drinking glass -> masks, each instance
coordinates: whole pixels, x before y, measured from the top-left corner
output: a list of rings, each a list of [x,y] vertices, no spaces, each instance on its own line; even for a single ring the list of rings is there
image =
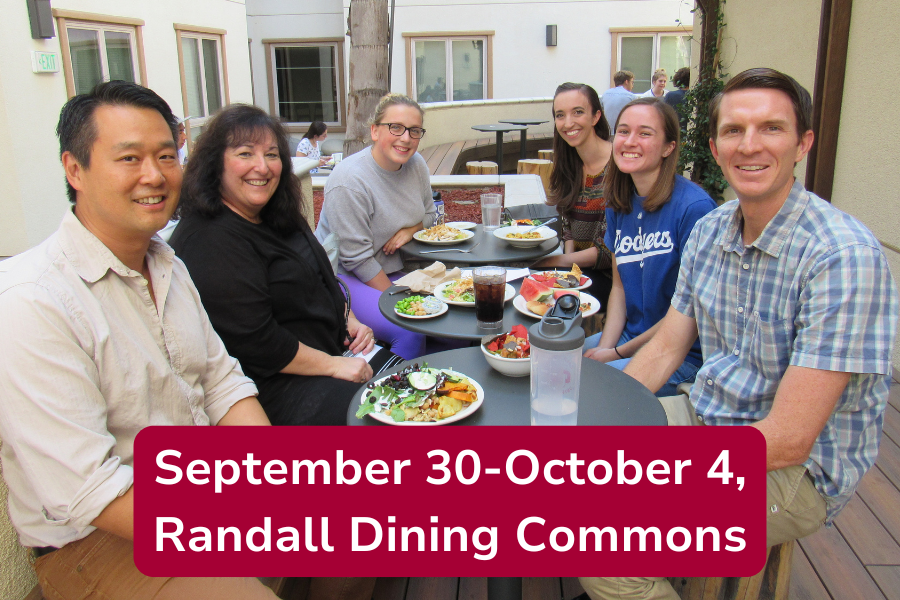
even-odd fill
[[[482,223],[484,231],[491,232],[499,228],[502,208],[502,195],[497,193],[481,194]]]
[[[475,307],[477,326],[486,329],[498,329],[503,327],[503,316],[506,281],[506,268],[497,266],[482,266],[473,268],[473,280],[475,292]]]

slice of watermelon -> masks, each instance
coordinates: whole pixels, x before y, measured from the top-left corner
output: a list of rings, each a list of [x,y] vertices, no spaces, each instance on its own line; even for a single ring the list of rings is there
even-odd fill
[[[527,276],[523,281],[520,291],[520,295],[527,301],[534,301],[543,302],[551,296],[552,290],[545,285]]]
[[[566,289],[558,289],[553,291],[553,295],[554,299],[558,299],[565,295],[572,295],[580,299],[580,295],[578,290]]]

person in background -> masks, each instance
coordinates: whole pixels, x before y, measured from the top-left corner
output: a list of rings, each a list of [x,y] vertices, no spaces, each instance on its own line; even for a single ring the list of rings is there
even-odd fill
[[[604,197],[604,179],[612,151],[612,145],[609,141],[609,127],[603,114],[597,92],[591,87],[584,84],[567,82],[558,86],[553,101],[554,131],[553,158],[554,166],[550,180],[550,196],[548,203],[556,206],[562,225],[563,254],[549,256],[536,263],[536,268],[557,267],[568,271],[574,262],[580,266],[584,274],[592,279],[591,287],[586,291],[598,299],[605,310],[612,283],[612,254],[603,241],[606,230],[606,201]]]
[[[795,165],[807,155],[814,141],[811,95],[792,78],[773,69],[759,68],[738,73],[710,103],[710,148],[737,198],[697,222],[686,247],[672,304],[657,332],[624,370],[652,390],[657,390],[684,360],[699,335],[705,359],[689,395],[662,399],[670,425],[749,426],[760,430],[766,441],[767,499],[756,509],[766,514],[766,543],[769,547],[812,534],[830,524],[851,499],[863,475],[875,465],[892,375],[892,356],[898,321],[898,293],[879,241],[861,222],[805,189],[794,175]],[[679,599],[665,577],[596,578],[579,578],[591,598]]]
[[[673,107],[678,112],[680,127],[682,134],[685,132],[689,115],[685,112],[683,104],[685,97],[690,86],[690,79],[691,73],[689,67],[683,67],[675,72],[672,80],[677,89],[669,92],[664,96],[663,101]]]
[[[187,147],[186,143],[187,139],[186,130],[186,122],[192,118],[192,116],[187,116],[177,121],[177,134],[178,132],[177,146],[178,158],[181,165],[185,164],[187,160]]]
[[[615,73],[613,80],[615,87],[611,88],[602,94],[602,109],[607,122],[610,126],[614,125],[622,108],[636,97],[637,97],[632,91],[634,83],[634,75],[632,72],[623,70]]]
[[[38,246],[14,258],[0,280],[0,329],[5,337],[0,349],[0,427],[2,470],[9,489],[9,515],[23,545],[34,549],[34,567],[44,597],[68,600],[87,598],[187,598],[276,600],[276,596],[254,577],[147,577],[134,565],[134,497],[134,443],[139,432],[149,425],[269,425],[269,421],[256,399],[257,389],[215,334],[185,267],[155,234],[168,220],[179,200],[183,171],[177,160],[177,122],[166,102],[153,91],[126,81],[109,81],[68,100],[61,110],[57,131],[72,209],[67,211],[58,230]]]
[[[612,274],[613,280],[603,332],[586,340],[586,356],[623,370],[631,358],[655,333],[669,306],[674,292],[683,251],[696,221],[716,208],[716,204],[703,189],[676,173],[680,145],[677,115],[669,105],[650,98],[639,98],[627,105],[620,114],[613,137],[613,159],[610,163],[605,180],[606,217],[607,227],[605,243],[613,252]],[[693,380],[702,362],[699,340],[691,348],[685,360],[657,393],[661,396],[673,395],[680,383]]]
[[[651,80],[651,88],[639,96],[644,97],[654,97],[661,100],[667,93],[665,89],[668,81],[667,74],[664,68],[659,68],[653,74]]]
[[[324,250],[300,214],[300,185],[292,174],[288,139],[281,124],[257,107],[235,103],[215,114],[198,139],[186,170],[179,212],[181,219],[169,242],[189,269],[210,319],[231,355],[237,358],[259,389],[259,400],[274,425],[344,425],[349,404],[361,384],[371,378],[373,370],[362,357],[343,357],[344,350],[364,354],[372,349],[374,338],[371,328],[361,323],[350,310]]]
[[[427,164],[416,149],[425,133],[423,126],[424,111],[415,101],[402,94],[392,93],[381,98],[370,123],[372,145],[346,158],[336,167],[326,183],[322,212],[316,231],[317,238],[324,243],[333,233],[339,240],[338,272],[340,278],[349,286],[353,311],[373,328],[378,339],[389,341],[393,352],[406,360],[424,354],[425,336],[411,332],[389,322],[378,310],[378,298],[402,273],[402,261],[397,250],[411,240],[414,232],[433,226],[436,216]]]
[[[328,137],[327,130],[327,125],[322,121],[313,121],[297,147],[296,154],[297,157],[306,157],[319,161],[319,167],[324,166],[330,160],[331,156],[322,156],[319,145]],[[310,173],[317,173],[319,168],[310,169]]]

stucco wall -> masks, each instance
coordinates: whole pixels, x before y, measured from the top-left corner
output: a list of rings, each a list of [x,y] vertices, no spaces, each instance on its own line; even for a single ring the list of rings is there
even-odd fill
[[[32,74],[30,53],[33,49],[60,53],[60,39],[32,40],[25,2],[3,2],[0,42],[0,141],[0,175],[4,192],[0,197],[0,257],[15,254],[39,243],[57,228],[67,204],[63,172],[58,159],[58,144],[54,132],[60,109],[67,99],[63,73],[47,74]],[[127,2],[116,0],[53,0],[52,8],[142,19],[148,85],[166,100],[178,115],[183,112],[174,22],[227,30],[225,42],[230,98],[232,102],[252,102],[245,7],[242,0],[134,0]]]

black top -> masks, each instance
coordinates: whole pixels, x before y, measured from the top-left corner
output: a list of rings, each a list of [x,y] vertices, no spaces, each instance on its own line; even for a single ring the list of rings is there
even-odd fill
[[[264,224],[254,224],[227,209],[211,220],[197,215],[186,216],[175,229],[169,243],[187,266],[213,326],[222,339],[229,353],[239,360],[246,374],[256,380],[272,376],[288,365],[296,355],[299,342],[334,356],[341,355],[346,327],[344,312],[345,299],[333,273],[325,251],[304,222],[303,229],[284,239]]]

